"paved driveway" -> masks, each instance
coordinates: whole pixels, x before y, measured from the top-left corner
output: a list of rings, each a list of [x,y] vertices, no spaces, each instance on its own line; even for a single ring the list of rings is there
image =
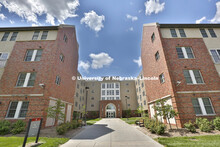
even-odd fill
[[[129,125],[123,121],[119,119],[115,118],[114,119],[110,118],[112,119],[103,119],[95,124],[91,126],[86,127],[86,129],[81,132],[73,138],[63,145],[60,147],[121,147],[119,146],[126,147],[159,147],[163,146],[161,145],[149,137],[138,130]]]

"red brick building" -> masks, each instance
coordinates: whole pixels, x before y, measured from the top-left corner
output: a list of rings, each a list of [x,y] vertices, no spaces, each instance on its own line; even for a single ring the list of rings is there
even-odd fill
[[[10,48],[10,50],[5,50],[9,55],[6,63],[2,72],[0,79],[0,119],[5,119],[13,121],[20,119],[27,121],[31,118],[43,117],[43,127],[47,126],[51,126],[55,123],[53,119],[47,117],[47,107],[55,105],[57,99],[61,99],[65,106],[64,110],[66,115],[65,121],[70,121],[72,118],[76,80],[72,80],[72,76],[77,76],[78,54],[78,43],[77,43],[75,27],[67,25],[59,25],[61,26],[41,27],[29,27],[7,28],[0,28],[1,47]],[[11,41],[10,37],[14,35],[15,39]],[[17,32],[15,36],[14,32]]]
[[[189,120],[193,121],[198,117],[213,118],[220,115],[220,77],[219,79],[220,71],[220,49],[219,51],[220,44],[219,40],[220,34],[220,24],[164,24],[153,23],[143,25],[143,32],[141,56],[143,68],[143,73],[145,77],[151,77],[156,76],[160,79],[156,81],[145,81],[148,100],[149,112],[150,117],[154,117],[155,113],[154,109],[152,107],[157,99],[167,99],[167,103],[173,106],[173,107],[180,115],[171,121],[172,124],[176,124],[180,127],[183,127],[184,123],[188,122]]]

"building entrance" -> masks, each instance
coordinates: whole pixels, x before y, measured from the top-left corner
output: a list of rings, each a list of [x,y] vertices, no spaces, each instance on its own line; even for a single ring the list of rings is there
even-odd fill
[[[116,108],[114,104],[108,104],[106,107],[106,118],[115,118],[116,116]]]

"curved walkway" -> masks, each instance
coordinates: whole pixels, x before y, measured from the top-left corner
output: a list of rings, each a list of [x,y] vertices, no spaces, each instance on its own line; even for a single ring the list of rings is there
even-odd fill
[[[87,126],[85,130],[84,130],[64,144],[60,147],[122,147],[153,147],[161,147],[163,146],[138,130],[129,125],[120,119],[116,118],[112,118],[110,119],[103,119],[95,124],[91,126]]]

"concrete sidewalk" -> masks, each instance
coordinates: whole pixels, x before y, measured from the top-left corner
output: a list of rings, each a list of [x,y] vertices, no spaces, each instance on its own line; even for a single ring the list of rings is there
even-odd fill
[[[103,119],[95,124],[91,126],[87,126],[86,129],[81,132],[73,138],[71,139],[66,143],[61,146],[62,147],[118,147],[122,146],[127,147],[161,147],[163,146],[138,130],[132,127],[123,121],[119,119],[115,118],[110,118],[112,119]]]

